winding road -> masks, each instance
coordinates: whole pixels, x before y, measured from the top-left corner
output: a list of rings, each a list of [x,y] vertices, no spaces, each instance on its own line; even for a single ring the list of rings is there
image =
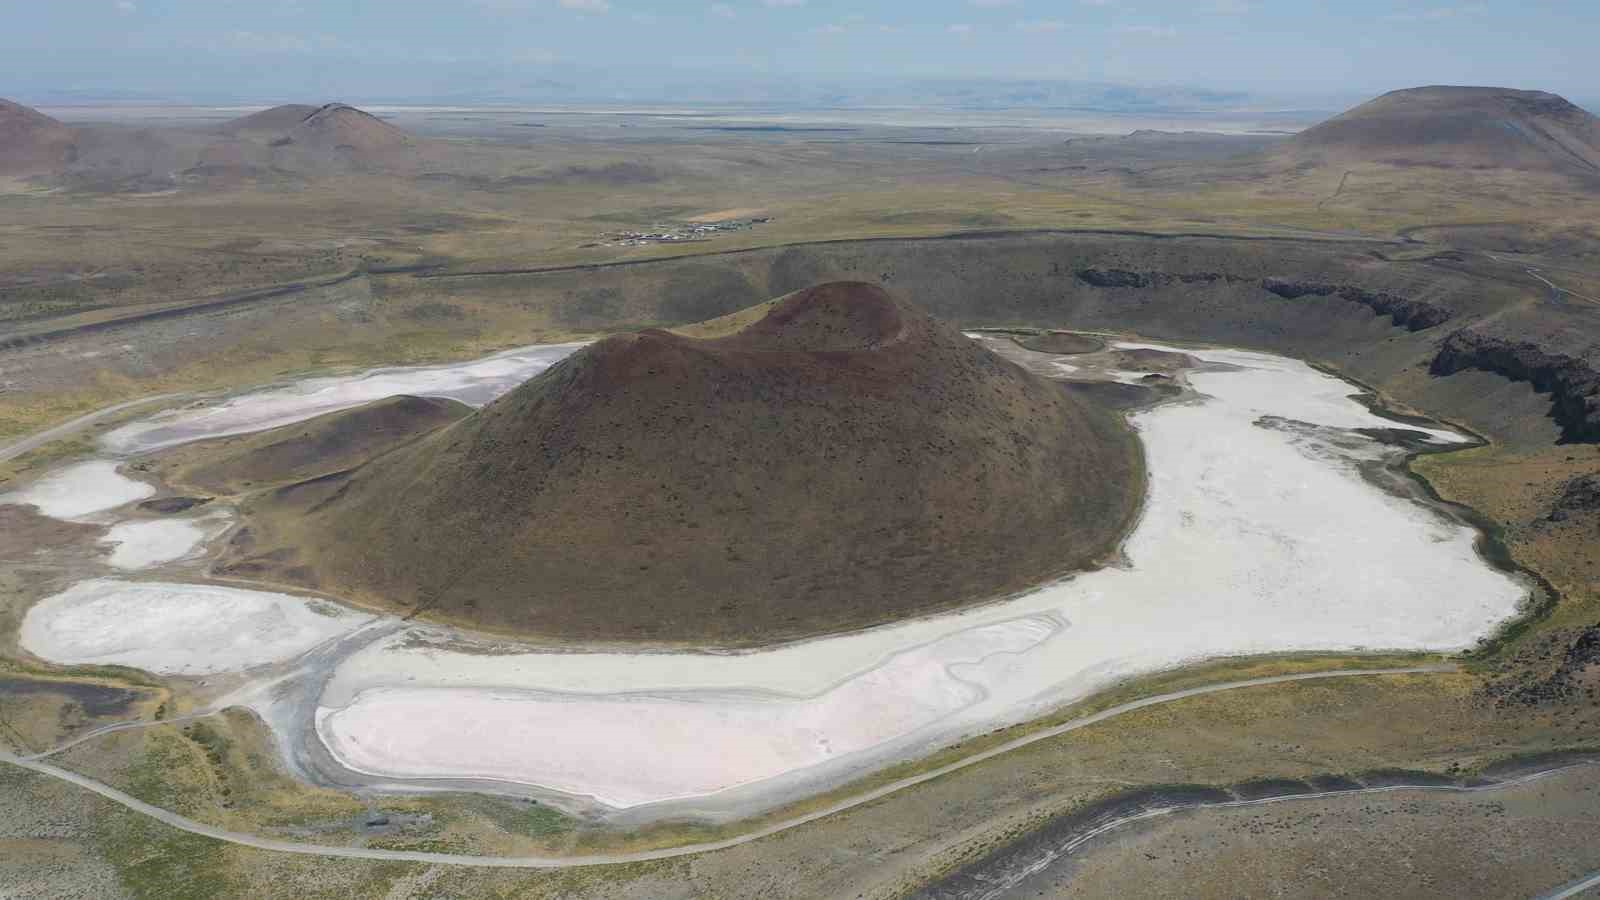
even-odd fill
[[[621,864],[673,858],[730,848],[750,843],[880,799],[1027,746],[1145,708],[1221,692],[1279,684],[1356,677],[1445,674],[1458,671],[1453,663],[1413,667],[1337,670],[1264,677],[1209,685],[1164,693],[1132,701],[1026,735],[949,764],[893,782],[835,804],[728,839],[650,851],[555,858],[469,855],[322,845],[279,840],[208,825],[142,801],[115,788],[34,757],[26,758],[0,751],[0,762],[66,781],[120,805],[182,831],[256,849],[324,857],[503,868],[548,869]],[[1391,791],[1405,787],[1387,787],[1331,792],[1327,794]]]
[[[161,394],[128,401],[104,408],[31,435],[0,448],[0,462],[5,462],[48,444],[67,437],[96,423],[126,410],[184,396],[181,394]]]

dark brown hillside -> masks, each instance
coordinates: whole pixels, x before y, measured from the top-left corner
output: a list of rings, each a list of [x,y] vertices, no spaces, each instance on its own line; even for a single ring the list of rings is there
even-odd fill
[[[994,597],[1091,563],[1110,552],[1134,516],[1142,489],[1137,444],[1116,419],[998,357],[873,285],[842,283],[807,289],[776,303],[765,317],[726,337],[702,340],[657,330],[606,339],[580,352],[478,413],[350,473],[278,491],[248,510],[255,541],[239,561],[246,568],[366,600],[502,629],[562,637],[750,644],[859,627]]]
[[[1433,86],[1391,92],[1303,132],[1277,153],[1296,162],[1375,163],[1473,168],[1503,168],[1536,171],[1573,171],[1600,172],[1600,120],[1559,96],[1543,92],[1499,88]]]
[[[31,108],[0,98],[0,175],[25,175],[55,173],[71,161],[74,142],[74,132],[60,122]]]

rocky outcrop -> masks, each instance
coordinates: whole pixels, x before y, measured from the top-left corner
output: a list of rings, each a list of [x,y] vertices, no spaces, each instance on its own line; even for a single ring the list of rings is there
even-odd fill
[[[1096,287],[1109,288],[1145,288],[1166,286],[1172,284],[1206,284],[1222,282],[1229,283],[1239,280],[1225,274],[1212,272],[1184,273],[1140,272],[1114,268],[1084,268],[1075,273],[1081,281]]]
[[[1396,326],[1404,327],[1413,332],[1437,326],[1449,320],[1453,314],[1450,309],[1384,292],[1369,290],[1349,285],[1337,285],[1276,278],[1262,280],[1262,288],[1279,297],[1292,300],[1307,296],[1327,297],[1332,296],[1368,307],[1380,315],[1388,315]]]
[[[1507,674],[1490,680],[1481,691],[1480,697],[1498,707],[1540,707],[1576,701],[1593,692],[1595,668],[1600,664],[1600,622],[1580,629],[1560,630],[1540,637],[1525,647],[1506,663]]]
[[[1568,481],[1561,494],[1556,500],[1548,517],[1548,521],[1559,522],[1565,521],[1575,514],[1591,513],[1600,513],[1600,473],[1574,477]]]
[[[1267,277],[1259,282],[1261,288],[1279,297],[1292,300],[1308,296],[1337,298],[1365,306],[1380,315],[1388,315],[1396,326],[1418,331],[1444,323],[1452,317],[1452,311],[1444,307],[1391,294],[1353,286]],[[1074,273],[1080,281],[1098,288],[1156,288],[1175,285],[1251,283],[1252,279],[1214,272],[1171,273],[1154,271],[1138,271],[1116,268],[1083,268]]]
[[[1538,391],[1552,394],[1552,416],[1563,429],[1562,439],[1567,442],[1600,442],[1600,374],[1585,360],[1546,350],[1531,342],[1502,339],[1463,329],[1450,335],[1444,342],[1429,369],[1434,376],[1446,376],[1470,369],[1492,372],[1513,380],[1530,382]]]

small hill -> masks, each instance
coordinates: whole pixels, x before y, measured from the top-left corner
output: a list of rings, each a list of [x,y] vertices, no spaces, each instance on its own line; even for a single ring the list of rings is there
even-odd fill
[[[263,432],[223,438],[186,445],[163,455],[156,464],[167,482],[212,494],[237,494],[317,477],[348,469],[470,414],[472,408],[453,400],[400,395]]]
[[[750,322],[717,328],[705,339],[659,330],[605,338],[467,418],[355,470],[265,494],[245,507],[252,540],[226,563],[237,573],[315,586],[363,601],[496,629],[567,638],[749,645],[861,627],[982,600],[1039,583],[1108,556],[1136,514],[1143,487],[1137,442],[1115,416],[985,350],[956,330],[872,285],[836,282],[788,295]]]
[[[412,161],[417,141],[406,132],[362,110],[344,104],[332,103],[320,106],[290,104],[276,107],[225,123],[221,130],[230,136],[265,145],[272,153],[271,165],[295,171],[311,171],[336,166],[376,169],[388,168]]]
[[[288,137],[297,143],[347,152],[358,157],[385,154],[411,146],[413,140],[407,133],[368,113],[350,106],[334,103],[318,108],[287,133]]]
[[[1365,163],[1471,168],[1501,168],[1540,171],[1600,171],[1600,119],[1555,94],[1501,88],[1436,86],[1393,91],[1297,135],[1278,152],[1292,162]]]
[[[284,135],[319,111],[322,107],[303,104],[285,104],[232,120],[224,124],[221,130],[230,134],[249,133],[267,133],[277,136]]]
[[[64,167],[73,158],[74,144],[74,132],[64,124],[31,108],[0,98],[0,175],[25,175],[53,173]]]

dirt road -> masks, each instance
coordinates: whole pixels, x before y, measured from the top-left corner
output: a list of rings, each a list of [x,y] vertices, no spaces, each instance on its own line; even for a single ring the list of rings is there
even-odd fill
[[[0,752],[0,761],[69,782],[131,810],[187,832],[257,849],[313,856],[501,868],[549,869],[630,863],[686,856],[740,846],[860,806],[1015,750],[1140,709],[1219,692],[1293,682],[1390,675],[1427,675],[1453,672],[1457,668],[1449,663],[1417,667],[1313,672],[1236,681],[1165,693],[1132,701],[1023,736],[967,758],[883,786],[816,811],[768,825],[757,830],[725,840],[643,852],[567,857],[502,857],[329,846],[277,840],[211,826],[152,805],[95,780],[42,761]]]

